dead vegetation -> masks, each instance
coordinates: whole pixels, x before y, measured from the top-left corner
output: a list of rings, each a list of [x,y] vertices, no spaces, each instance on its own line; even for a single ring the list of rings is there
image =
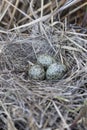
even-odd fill
[[[87,38],[86,19],[87,15],[86,13],[87,4],[86,0],[83,1],[81,0],[26,0],[1,0],[0,3],[0,129],[3,130],[63,130],[65,129],[70,130],[70,126],[73,122],[73,121],[77,116],[80,108],[83,104],[87,97]],[[57,81],[34,81],[29,79],[27,72],[27,66],[34,64],[38,55],[46,53],[55,56],[57,60],[67,65],[67,72],[65,76],[61,80]],[[77,130],[86,130],[86,123],[87,117],[85,117],[85,124],[81,121],[72,129]]]

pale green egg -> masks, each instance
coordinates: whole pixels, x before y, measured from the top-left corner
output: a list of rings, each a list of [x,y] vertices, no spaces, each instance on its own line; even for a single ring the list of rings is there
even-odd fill
[[[29,76],[31,79],[38,80],[44,80],[45,78],[45,72],[44,68],[40,65],[33,65],[29,70]]]
[[[41,65],[46,69],[53,63],[57,62],[56,61],[52,56],[45,54],[43,54],[37,57],[37,64],[40,64]]]
[[[54,63],[52,64],[51,64],[48,68],[46,72],[46,79],[51,80],[56,80],[61,79],[64,75],[66,71],[66,66],[62,64],[58,63]]]

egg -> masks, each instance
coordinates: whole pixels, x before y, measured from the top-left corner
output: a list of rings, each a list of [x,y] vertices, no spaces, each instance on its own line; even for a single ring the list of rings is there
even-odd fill
[[[57,62],[56,61],[52,56],[45,54],[41,54],[43,55],[39,55],[37,58],[37,64],[40,64],[41,65],[46,69],[53,63]]]
[[[46,79],[51,80],[56,80],[61,79],[64,75],[66,71],[66,66],[63,64],[58,63],[54,63],[52,64],[48,67],[48,68],[46,72]]]
[[[40,65],[33,65],[29,70],[29,76],[31,79],[38,80],[44,80],[45,76],[45,72],[44,68]]]

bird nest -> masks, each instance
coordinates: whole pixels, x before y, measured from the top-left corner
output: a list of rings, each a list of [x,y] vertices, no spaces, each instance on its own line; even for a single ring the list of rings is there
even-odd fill
[[[83,28],[79,28],[78,26],[66,26],[69,25],[77,19],[78,22],[82,19],[84,10],[85,9],[79,10],[87,4],[86,0],[84,2],[73,0],[75,1],[67,0],[61,0],[57,2],[57,0],[53,1],[50,0],[43,4],[43,0],[41,3],[35,0],[25,1],[20,0],[14,1],[3,0],[5,1],[0,1],[0,12],[1,10],[0,19],[0,79],[0,129],[5,130],[61,130],[65,129],[69,130],[72,123],[75,118],[78,114],[80,108],[84,102],[87,98],[87,38],[86,34],[87,30]],[[30,66],[36,63],[37,57],[41,54],[47,54],[52,56],[58,61],[66,65],[67,71],[65,75],[59,80],[52,81],[44,80],[34,80],[30,79],[28,74],[28,70]],[[86,127],[80,122],[74,129],[78,130],[86,129]],[[77,11],[77,17],[72,17],[73,12],[75,15]],[[78,11],[81,11],[83,14],[79,15]],[[67,22],[66,18],[69,20]],[[84,25],[85,24],[83,20]]]
[[[76,115],[80,107],[84,101],[87,97],[86,91],[87,85],[87,49],[86,51],[87,42],[84,38],[77,33],[66,32],[62,31],[62,32],[58,29],[54,27],[44,26],[46,36],[38,31],[38,24],[32,28],[32,32],[30,36],[25,37],[22,35],[17,36],[10,42],[1,42],[0,57],[0,95],[1,111],[0,115],[1,125],[1,129],[5,130],[9,127],[20,130],[29,129],[33,130],[44,129],[55,130],[56,128],[61,130],[61,128],[69,127]],[[59,80],[53,81],[49,81],[45,80],[41,81],[30,80],[27,72],[28,70],[28,66],[36,63],[37,56],[45,53],[54,56],[56,59],[67,66],[67,71],[63,78]],[[4,35],[4,38],[8,37],[12,40],[13,34],[9,33]],[[32,33],[36,30],[36,34]]]

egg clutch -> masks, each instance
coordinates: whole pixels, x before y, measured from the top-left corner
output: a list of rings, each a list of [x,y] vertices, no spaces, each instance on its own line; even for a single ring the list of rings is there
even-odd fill
[[[57,80],[61,79],[64,75],[66,71],[67,70],[65,65],[60,63],[55,60],[56,59],[52,57],[52,56],[44,54],[41,55],[40,54],[37,58],[37,61],[35,65],[31,66],[31,69],[30,67],[28,74],[29,72],[29,76],[31,79],[38,80],[46,80],[44,79],[51,80]]]

